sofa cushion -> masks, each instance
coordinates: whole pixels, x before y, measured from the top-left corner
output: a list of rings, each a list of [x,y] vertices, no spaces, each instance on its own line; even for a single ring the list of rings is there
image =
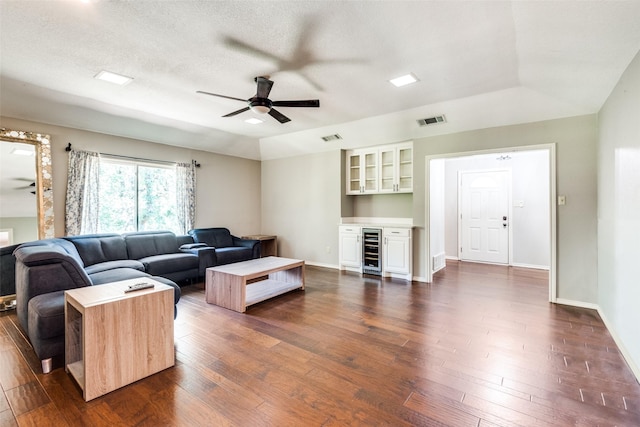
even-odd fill
[[[219,228],[207,228],[190,230],[189,233],[193,238],[194,242],[207,244],[208,246],[212,246],[217,248],[221,248],[233,246],[233,241],[232,236],[227,228],[217,227]]]
[[[102,271],[89,275],[89,277],[93,285],[97,285],[119,281],[143,277],[149,277],[149,274],[139,270],[130,268],[118,268],[118,269]]]
[[[31,299],[28,304],[28,330],[30,337],[37,337],[40,339],[46,339],[60,336],[64,336],[65,329],[64,310],[64,291],[58,291],[40,295]]]
[[[216,256],[218,265],[222,265],[236,262],[248,260],[252,259],[253,252],[252,248],[242,247],[225,247],[223,248],[216,248]]]
[[[126,243],[129,259],[135,259],[139,260],[146,257],[164,254],[175,253],[179,253],[179,246],[178,241],[174,233],[168,232],[142,232],[125,234],[124,237]]]
[[[65,239],[71,241],[75,246],[79,254],[83,261],[85,266],[89,266],[107,261],[126,260],[128,256],[126,245],[122,236],[110,234],[104,235],[93,235],[66,237]]]
[[[124,259],[126,260],[109,261],[91,265],[87,267],[85,267],[85,271],[90,275],[101,272],[111,270],[122,268],[131,268],[137,270],[144,271],[145,269],[144,265],[140,261],[136,260],[128,260]]]
[[[198,256],[188,253],[178,253],[174,254],[167,254],[157,255],[141,258],[139,261],[143,263],[145,267],[145,271],[150,274],[156,276],[160,276],[171,273],[199,268],[199,261]]]

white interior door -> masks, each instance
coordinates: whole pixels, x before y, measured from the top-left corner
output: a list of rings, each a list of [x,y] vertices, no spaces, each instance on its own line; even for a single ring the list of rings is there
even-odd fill
[[[504,264],[509,264],[509,240],[510,172],[506,170],[460,172],[459,179],[459,203],[460,221],[459,233],[460,239],[459,258],[464,261],[469,261]]]

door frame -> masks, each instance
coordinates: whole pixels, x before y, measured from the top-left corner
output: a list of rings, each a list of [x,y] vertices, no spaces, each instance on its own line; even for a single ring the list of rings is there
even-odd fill
[[[508,234],[507,239],[507,244],[508,248],[507,255],[507,261],[506,265],[512,266],[512,249],[513,247],[511,222],[513,214],[512,209],[512,172],[511,168],[489,168],[487,169],[476,169],[462,170],[458,171],[458,214],[457,218],[458,240],[458,252],[457,250],[458,259],[462,259],[462,255],[460,249],[462,245],[462,222],[460,217],[461,213],[462,199],[461,184],[462,174],[467,173],[500,172],[506,172],[508,177],[507,186],[507,205],[508,225],[507,230]],[[484,261],[478,261],[476,262],[492,264]],[[501,266],[505,264],[497,264]]]
[[[556,165],[556,143],[543,144],[511,147],[497,149],[492,149],[449,153],[436,155],[431,155],[425,156],[425,248],[426,282],[430,284],[433,280],[433,273],[431,265],[432,253],[431,255],[430,204],[430,161],[436,159],[440,159],[464,157],[481,154],[494,154],[498,153],[543,150],[548,150],[549,166],[549,206],[550,228],[549,292],[549,301],[555,303],[557,299],[557,206],[556,202],[557,198],[556,177],[557,172]]]

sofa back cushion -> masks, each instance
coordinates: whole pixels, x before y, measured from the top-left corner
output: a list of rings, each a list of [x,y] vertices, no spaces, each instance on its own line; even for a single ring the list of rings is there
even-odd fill
[[[63,238],[73,243],[84,263],[84,267],[109,261],[126,260],[128,257],[126,245],[123,237],[116,234],[92,234],[94,235],[71,236]]]
[[[82,259],[75,246],[69,241],[62,238],[49,238],[51,239],[46,239],[23,243],[18,247],[23,247],[42,246],[50,248],[59,248],[63,252],[67,254],[73,258],[77,262],[81,268],[84,267],[84,263]]]
[[[137,260],[150,256],[166,254],[179,252],[179,245],[175,234],[169,231],[153,231],[149,232],[144,232],[128,233],[124,235],[129,258]]]
[[[229,230],[226,228],[204,228],[200,229],[189,230],[189,234],[193,237],[195,243],[204,243],[210,246],[218,248],[233,246],[233,240]]]

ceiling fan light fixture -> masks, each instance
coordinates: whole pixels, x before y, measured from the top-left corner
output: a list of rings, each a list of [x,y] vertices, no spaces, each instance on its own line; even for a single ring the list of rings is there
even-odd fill
[[[245,122],[251,124],[258,124],[263,123],[263,120],[262,120],[255,118],[248,118],[250,119],[246,119]]]
[[[272,109],[268,106],[262,105],[251,105],[250,108],[254,113],[261,114],[267,114]]]

